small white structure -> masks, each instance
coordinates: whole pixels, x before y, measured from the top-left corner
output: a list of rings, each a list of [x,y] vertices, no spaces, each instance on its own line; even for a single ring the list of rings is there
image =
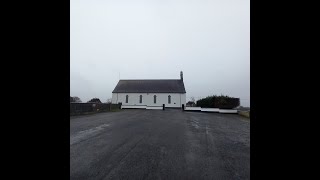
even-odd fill
[[[186,93],[183,80],[183,73],[181,70],[180,75],[180,79],[169,79],[147,80],[148,79],[142,80],[119,80],[119,81],[112,93],[112,103],[116,104],[118,103],[122,103],[122,108],[128,108],[132,107],[137,108],[135,107],[141,106],[141,108],[150,109],[158,109],[164,105],[165,103],[165,107],[174,107],[181,108],[183,103],[186,107]]]

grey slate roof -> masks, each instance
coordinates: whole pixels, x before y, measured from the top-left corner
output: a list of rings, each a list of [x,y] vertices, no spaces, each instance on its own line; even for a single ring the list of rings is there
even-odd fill
[[[163,80],[159,79],[161,80],[120,80],[115,88],[112,92],[113,93],[186,93],[183,81],[179,79],[171,79]]]

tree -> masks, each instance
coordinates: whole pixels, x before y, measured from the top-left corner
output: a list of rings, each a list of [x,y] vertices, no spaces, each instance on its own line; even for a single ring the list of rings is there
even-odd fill
[[[195,102],[195,98],[193,97],[189,98],[191,99],[191,102]]]
[[[94,98],[89,101],[88,102],[88,103],[92,102],[90,103],[101,103],[100,99],[98,98]]]
[[[76,96],[72,97],[70,95],[70,102],[74,102],[78,103],[82,102],[80,98]]]
[[[80,98],[76,96],[74,98],[73,96],[74,101],[78,103],[81,103],[82,102]]]
[[[185,104],[190,107],[194,107],[195,106],[195,102],[191,101],[189,101]]]

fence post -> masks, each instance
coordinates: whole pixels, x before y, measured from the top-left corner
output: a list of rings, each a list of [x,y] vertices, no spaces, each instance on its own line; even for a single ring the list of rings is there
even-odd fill
[[[163,104],[163,110],[165,110],[165,104]]]
[[[184,104],[182,104],[182,111],[186,110],[184,108]]]

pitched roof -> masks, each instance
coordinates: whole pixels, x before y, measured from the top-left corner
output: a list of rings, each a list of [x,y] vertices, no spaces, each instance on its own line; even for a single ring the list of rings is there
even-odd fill
[[[183,81],[179,79],[170,79],[164,80],[158,79],[160,80],[120,80],[115,88],[112,92],[113,93],[186,93]]]

